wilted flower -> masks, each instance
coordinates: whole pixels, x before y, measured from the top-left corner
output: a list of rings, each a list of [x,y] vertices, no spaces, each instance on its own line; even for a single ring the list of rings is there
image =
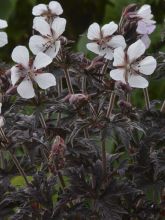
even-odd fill
[[[8,42],[8,38],[6,33],[1,31],[0,34],[0,47],[1,47],[5,46]],[[0,20],[0,29],[6,28],[8,25],[6,21],[1,19]]]
[[[39,4],[33,7],[32,14],[35,16],[46,16],[44,17],[58,16],[62,14],[63,12],[63,10],[59,2],[55,1],[50,1],[48,5],[44,4]]]
[[[143,77],[139,74],[149,75],[153,73],[156,68],[157,63],[155,59],[151,56],[148,56],[141,60],[140,59],[140,58],[144,53],[146,49],[145,46],[141,40],[137,40],[134,44],[130,45],[127,51],[128,52],[124,52],[123,48],[121,47],[115,49],[114,54],[114,58],[113,67],[118,67],[110,72],[110,76],[115,80],[125,82],[123,83],[128,83],[131,87],[138,88],[146,88],[148,85],[148,81]]]
[[[42,52],[38,53],[34,60],[31,61],[29,58],[29,52],[26,47],[22,46],[18,46],[13,50],[12,55],[12,59],[18,64],[11,68],[11,81],[13,85],[18,85],[17,90],[21,97],[28,99],[33,97],[35,96],[35,92],[33,86],[33,81],[35,81],[41,89],[46,89],[57,84],[54,76],[52,75],[54,74],[42,72],[41,68],[45,67],[51,63],[52,59],[48,56]]]
[[[33,23],[33,29],[34,29],[40,33],[42,35],[35,35],[31,37],[29,42],[29,46],[31,50],[35,55],[40,52],[44,52],[45,53],[52,58],[55,58],[60,48],[60,42],[59,38],[63,33],[65,31],[66,23],[66,19],[58,17],[54,19],[54,20],[51,25],[41,17],[35,17]]]
[[[87,49],[101,56],[103,56],[107,59],[112,60],[113,58],[113,51],[115,48],[120,47],[125,48],[126,46],[125,40],[123,36],[119,35],[113,35],[117,30],[118,29],[118,25],[113,22],[109,22],[111,23],[104,25],[101,29],[99,25],[100,24],[94,23],[89,27],[87,35],[88,39],[92,41],[92,42],[87,44]]]

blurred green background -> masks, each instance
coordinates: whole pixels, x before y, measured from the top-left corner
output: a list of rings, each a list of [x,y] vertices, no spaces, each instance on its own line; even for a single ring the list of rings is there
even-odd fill
[[[165,52],[165,43],[161,42],[161,35],[164,28],[165,10],[165,0],[133,0],[135,1],[127,0],[59,0],[64,10],[63,17],[67,18],[67,29],[65,34],[69,39],[76,40],[75,49],[87,53],[85,45],[87,40],[86,39],[85,33],[89,25],[94,21],[103,24],[112,20],[118,23],[123,8],[129,4],[133,3],[144,4],[151,4],[153,13],[157,22],[157,27],[156,31],[151,35],[152,43],[151,47],[149,51],[154,53],[159,50]],[[32,33],[32,22],[33,18],[32,13],[32,7],[37,4],[42,3],[48,3],[50,0],[0,0],[0,18],[7,20],[9,26],[6,30],[8,34],[9,38],[9,44],[2,48],[1,47],[0,56],[2,60],[10,62],[11,60],[10,55],[14,47],[19,44],[28,46],[28,40]],[[155,99],[159,98],[163,100],[165,95],[165,82],[161,80],[157,81],[151,83],[150,92],[151,99]],[[141,97],[141,91],[134,95],[137,95],[137,97]],[[140,98],[137,98],[137,101],[140,105],[141,101]]]

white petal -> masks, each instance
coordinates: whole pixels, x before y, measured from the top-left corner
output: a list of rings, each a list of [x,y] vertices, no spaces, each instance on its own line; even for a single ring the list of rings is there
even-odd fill
[[[37,53],[42,52],[45,50],[45,46],[43,45],[46,45],[48,43],[48,39],[38,35],[34,35],[30,38],[29,43],[29,47],[32,52],[32,53],[36,55]]]
[[[35,16],[40,16],[41,15],[48,10],[46,5],[44,4],[39,4],[35,6],[34,6],[32,10],[32,14]]]
[[[52,14],[59,15],[61,15],[63,12],[63,8],[62,10],[61,4],[56,1],[51,1],[49,4],[49,9],[51,10]]]
[[[129,47],[127,53],[129,60],[130,64],[131,63],[134,61],[142,55],[143,55],[146,49],[144,43],[140,40],[137,41],[131,45]]]
[[[101,38],[100,31],[101,31],[100,27],[98,23],[94,23],[90,25],[88,29],[87,38],[90,40],[100,39]]]
[[[0,47],[1,47],[5,46],[8,42],[8,38],[6,33],[4,32],[0,32]]]
[[[110,35],[114,34],[114,32],[116,32],[118,28],[118,25],[116,23],[112,22],[111,22],[108,24],[104,25],[101,29],[103,36],[103,37],[112,36]]]
[[[45,54],[46,54],[53,59],[54,58],[55,58],[59,51],[61,44],[61,42],[60,41],[56,41],[54,45],[50,45],[46,51],[45,50]]]
[[[34,29],[40,33],[41,34],[45,36],[50,36],[52,35],[51,32],[50,26],[45,20],[43,17],[35,17],[33,21],[33,29]]]
[[[148,49],[151,43],[151,41],[149,37],[147,36],[149,35],[143,35],[141,38],[141,39],[144,44],[146,48],[147,49]]]
[[[17,91],[19,95],[23,98],[30,99],[28,98],[33,98],[35,95],[34,89],[32,83],[30,79],[28,80],[29,79],[24,79],[19,85],[17,88]]]
[[[52,24],[52,28],[54,32],[56,40],[57,38],[58,40],[59,36],[61,36],[65,30],[66,24],[66,19],[58,17],[56,18],[55,18]]]
[[[54,76],[52,75],[54,74],[48,73],[41,73],[43,74],[38,74],[34,76],[34,80],[37,82],[38,86],[42,89],[46,89],[52,86],[55,86],[56,84],[56,80]]]
[[[42,68],[47,66],[48,65],[52,62],[52,59],[47,55],[41,52],[37,54],[33,63],[33,68],[36,70],[38,70]]]
[[[18,67],[14,66],[11,68],[11,79],[12,85],[15,85],[20,78],[21,76],[21,72],[20,72]]]
[[[122,47],[118,47],[120,48],[116,48],[114,51],[114,59],[113,66],[117,66],[115,67],[120,66],[124,66],[125,64],[125,53]]]
[[[88,43],[86,46],[88,50],[89,50],[97,54],[100,54],[100,49],[98,48],[100,48],[98,44],[96,43]]]
[[[113,48],[122,47],[124,50],[126,46],[126,43],[124,37],[120,35],[115,35],[117,36],[112,37],[108,43],[107,44],[111,47]]]
[[[146,75],[150,75],[155,71],[157,64],[156,60],[155,58],[151,56],[148,56],[144,58],[139,64],[139,69],[140,73],[142,73]]]
[[[26,69],[29,65],[29,53],[28,49],[24,46],[18,46],[16,47],[15,47],[13,51],[11,57],[12,55],[12,60],[19,64],[22,64]]]
[[[0,103],[0,115],[1,113],[2,103]]]
[[[125,69],[123,68],[118,68],[120,69],[115,69],[110,71],[110,77],[115,80],[118,81],[123,81],[121,82],[126,83],[125,80],[125,76],[124,78],[125,74]]]
[[[143,77],[139,75],[131,75],[130,77],[129,75],[128,81],[129,85],[134,88],[144,88],[148,87],[148,81]]]
[[[2,29],[8,27],[7,21],[6,20],[0,19],[0,29]]]
[[[137,13],[140,17],[150,19],[154,16],[151,14],[151,6],[147,4],[144,5],[139,9]]]
[[[1,115],[0,118],[0,127],[1,129],[4,125],[5,124],[4,119]]]

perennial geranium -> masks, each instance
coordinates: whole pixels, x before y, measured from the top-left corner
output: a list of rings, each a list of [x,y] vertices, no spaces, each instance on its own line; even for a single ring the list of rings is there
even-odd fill
[[[50,73],[46,73],[41,70],[43,68],[50,64],[53,61],[50,57],[43,53],[42,52],[38,53],[34,60],[30,60],[29,57],[29,52],[26,47],[22,46],[18,46],[13,50],[12,54],[12,58],[17,64],[11,68],[11,79],[12,85],[17,86],[17,91],[21,97],[25,98],[27,99],[32,98],[35,96],[35,92],[33,86],[33,82],[36,82],[41,89],[46,89],[57,84],[54,76]]]
[[[138,88],[144,88],[148,87],[148,81],[140,74],[148,75],[152,74],[156,68],[157,63],[155,58],[151,57],[153,56],[148,56],[143,59],[141,59],[141,57],[144,53],[146,49],[144,43],[140,40],[137,41],[128,47],[128,49],[125,53],[122,47],[116,48],[114,52],[114,59],[113,66],[118,68],[111,70],[110,75],[113,79],[117,81],[121,81],[124,83],[128,83],[131,87]]]
[[[8,38],[6,33],[1,31],[0,34],[0,47],[1,47],[5,46],[8,42]],[[0,20],[0,29],[6,28],[8,25],[6,21],[1,19]]]
[[[66,23],[66,19],[58,17],[53,20],[52,24],[50,24],[42,17],[35,17],[33,23],[33,29],[34,29],[40,33],[42,35],[35,35],[31,37],[29,42],[29,46],[31,50],[35,55],[39,52],[43,52],[45,53],[52,58],[55,58],[60,48],[60,37],[63,33],[65,31]]]
[[[101,56],[103,56],[107,59],[112,60],[113,58],[113,50],[118,47],[122,47],[124,49],[126,46],[125,40],[123,36],[119,35],[114,35],[118,28],[118,25],[113,22],[109,22],[111,23],[104,25],[101,29],[99,25],[100,24],[94,23],[89,27],[87,35],[88,39],[93,41],[87,44],[87,49]]]

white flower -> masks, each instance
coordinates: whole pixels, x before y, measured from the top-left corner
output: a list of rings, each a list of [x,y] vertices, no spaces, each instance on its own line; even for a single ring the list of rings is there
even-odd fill
[[[94,23],[89,27],[87,35],[88,39],[92,41],[92,42],[87,44],[87,49],[101,56],[105,56],[106,59],[112,60],[113,58],[113,50],[118,47],[120,47],[125,48],[126,46],[125,40],[123,36],[119,35],[116,35],[112,36],[117,30],[118,29],[118,25],[113,22],[109,22],[111,23],[104,25],[101,29],[100,26],[96,23]]]
[[[44,52],[45,53],[52,58],[55,58],[60,48],[60,42],[59,38],[63,33],[65,31],[66,23],[66,19],[58,17],[54,19],[54,20],[50,27],[47,21],[43,20],[45,19],[41,17],[35,17],[33,23],[33,29],[34,29],[40,33],[42,35],[35,35],[31,37],[29,42],[29,46],[31,50],[35,55],[40,52]]]
[[[148,81],[143,77],[139,74],[149,75],[153,73],[156,68],[157,63],[155,59],[151,56],[148,56],[141,60],[140,59],[140,58],[144,53],[146,49],[145,46],[141,40],[139,40],[129,46],[127,52],[124,52],[123,48],[120,47],[115,49],[114,54],[114,59],[113,66],[118,68],[111,70],[110,75],[113,79],[117,81],[121,81],[124,83],[128,83],[131,87],[138,88],[144,88],[148,87]]]
[[[44,4],[39,4],[33,7],[32,14],[35,16],[44,16],[46,17],[49,16],[47,17],[52,16],[58,16],[62,14],[63,12],[63,10],[59,2],[55,1],[51,1],[48,5]]]
[[[0,32],[0,47],[1,47],[5,46],[8,42],[8,38],[6,33],[4,32]],[[6,28],[8,25],[6,21],[1,19],[0,20],[0,29]]]
[[[29,58],[29,52],[26,47],[22,46],[19,46],[15,47],[12,53],[12,60],[18,64],[14,66],[11,69],[11,79],[12,85],[18,85],[17,90],[20,96],[27,99],[31,98],[35,96],[35,92],[33,86],[33,81],[35,81],[41,89],[46,89],[57,84],[54,76],[50,73],[43,73],[41,69],[45,67],[51,63],[52,59],[48,56],[42,52],[38,53],[34,60],[31,61]]]

